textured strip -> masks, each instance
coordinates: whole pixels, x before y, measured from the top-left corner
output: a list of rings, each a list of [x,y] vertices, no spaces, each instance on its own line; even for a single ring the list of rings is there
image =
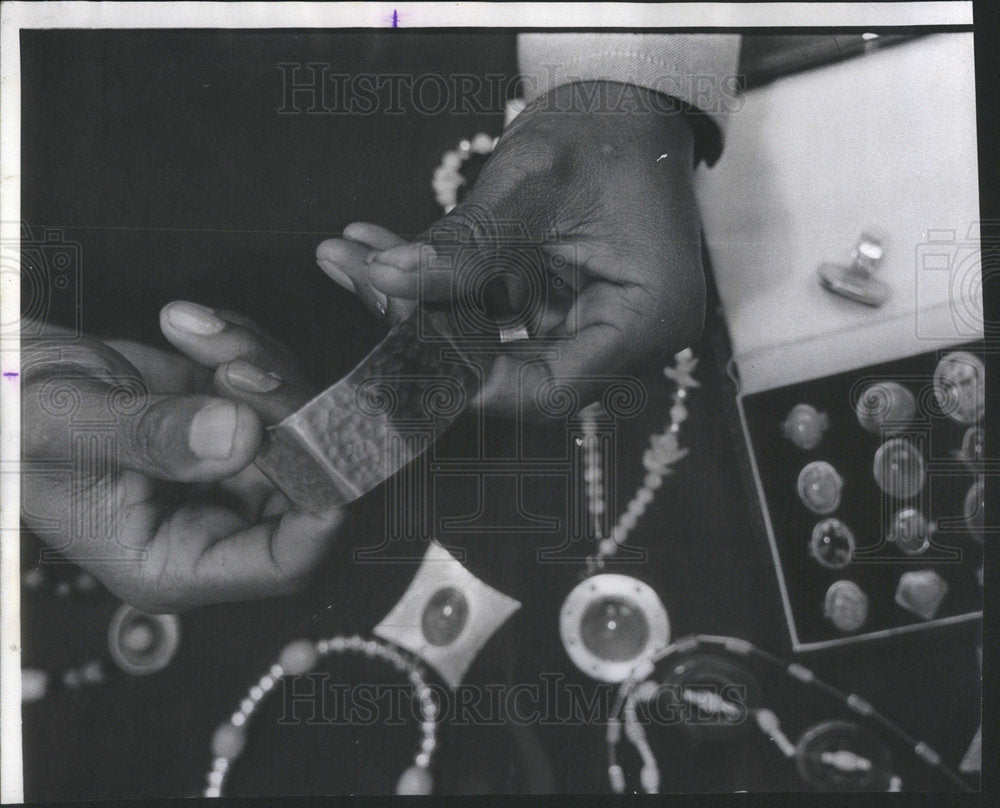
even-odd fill
[[[357,499],[399,471],[442,434],[461,413],[479,390],[484,363],[474,364],[459,347],[450,318],[443,312],[420,308],[406,321],[393,328],[382,342],[344,378],[268,431],[268,442],[255,463],[295,504],[313,511],[343,505]],[[418,433],[432,441],[407,439]]]

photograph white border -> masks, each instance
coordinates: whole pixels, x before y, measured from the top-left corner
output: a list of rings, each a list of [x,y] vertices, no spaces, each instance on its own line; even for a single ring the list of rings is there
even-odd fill
[[[969,25],[973,22],[972,2],[726,3],[482,3],[478,2],[362,3],[74,2],[5,2],[0,9],[0,170],[0,239],[16,241],[20,234],[20,30],[25,29],[67,28],[150,29],[199,28],[270,29],[313,28],[461,28],[465,27],[654,29],[748,29],[766,27],[851,27]],[[0,391],[0,572],[0,699],[0,803],[23,802],[20,692],[19,487],[19,340],[16,334],[0,341],[0,363],[3,373]],[[17,323],[20,318],[20,286],[17,272],[0,274],[0,323]]]

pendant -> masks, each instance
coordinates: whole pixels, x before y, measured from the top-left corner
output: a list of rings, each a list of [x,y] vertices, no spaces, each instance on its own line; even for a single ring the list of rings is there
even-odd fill
[[[889,791],[891,776],[891,755],[883,741],[857,724],[845,721],[825,721],[807,729],[798,742],[795,753],[796,766],[803,779],[813,787],[823,792],[866,791]]]
[[[176,654],[180,643],[180,623],[177,615],[148,615],[124,603],[114,614],[109,627],[108,638],[109,653],[117,666],[130,675],[145,675],[154,673],[166,667]]]
[[[520,602],[490,587],[471,573],[440,544],[432,541],[412,581],[400,600],[373,630],[375,635],[409,651],[429,665],[452,687],[459,685],[479,651],[508,618],[521,607]]]
[[[564,602],[560,614],[560,634],[563,646],[572,662],[583,672],[596,679],[608,682],[623,682],[638,664],[665,648],[669,642],[670,628],[666,609],[653,589],[635,578],[617,574],[600,574],[585,579],[572,590]]]
[[[670,700],[662,709],[662,716],[679,716],[681,725],[686,732],[696,738],[708,741],[726,741],[737,737],[754,725],[747,717],[761,706],[761,684],[746,666],[711,653],[695,652],[682,658],[669,668],[658,690]]]

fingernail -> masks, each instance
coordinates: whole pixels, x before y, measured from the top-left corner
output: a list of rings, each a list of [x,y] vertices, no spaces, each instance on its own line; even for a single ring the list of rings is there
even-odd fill
[[[209,336],[221,332],[225,326],[225,322],[203,307],[192,303],[181,302],[170,305],[166,310],[166,318],[172,326],[187,333],[200,336]]]
[[[326,259],[318,259],[317,262],[328,276],[351,293],[355,293],[355,286],[350,276],[334,263]]]
[[[374,298],[377,311],[380,316],[386,316],[388,308],[388,297],[383,293],[373,288],[372,293]]]
[[[221,460],[230,457],[234,445],[237,423],[237,411],[234,405],[224,402],[216,402],[206,406],[195,414],[189,429],[189,446],[192,452],[200,458],[208,460]]]
[[[249,393],[264,393],[272,391],[279,387],[282,381],[277,375],[265,372],[246,361],[237,359],[229,363],[226,367],[225,373],[228,383],[235,388]]]

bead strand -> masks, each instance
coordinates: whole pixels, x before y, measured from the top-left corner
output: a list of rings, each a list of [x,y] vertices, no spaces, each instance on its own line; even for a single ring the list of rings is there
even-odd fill
[[[296,676],[310,672],[323,657],[344,653],[356,653],[388,662],[398,671],[407,675],[413,689],[413,699],[419,705],[421,724],[421,743],[412,765],[403,772],[397,784],[396,794],[431,794],[433,786],[430,766],[437,743],[437,723],[438,709],[430,688],[417,664],[392,646],[376,640],[366,640],[359,636],[337,636],[315,642],[304,640],[293,641],[283,649],[277,662],[253,685],[230,718],[216,729],[211,742],[213,762],[208,774],[204,797],[221,798],[228,772],[247,744],[246,725],[261,703],[284,676]]]
[[[474,155],[490,155],[499,139],[481,132],[470,139],[462,140],[456,150],[449,150],[443,155],[442,162],[434,172],[432,179],[432,185],[436,200],[447,215],[457,205],[459,188],[467,184],[467,180],[461,173],[462,165]]]
[[[680,447],[678,441],[680,426],[688,417],[686,402],[689,390],[700,385],[692,375],[697,366],[697,360],[689,348],[675,355],[675,366],[664,368],[664,375],[676,385],[669,411],[669,419],[663,431],[650,437],[650,445],[643,454],[643,464],[647,472],[643,483],[616,522],[609,537],[598,536],[598,552],[586,560],[588,573],[603,569],[606,559],[616,554],[620,545],[624,544],[660,488],[664,477],[671,473],[671,466],[687,455],[689,450]],[[585,413],[584,428],[586,474],[591,473],[597,478],[596,491],[601,493],[600,477],[600,460],[597,456],[596,429],[592,417]],[[587,492],[591,514],[599,509],[603,514],[603,493],[598,505],[594,488],[588,479]],[[593,433],[593,443],[589,442],[588,427]],[[589,456],[588,447],[592,447],[594,457]]]
[[[618,760],[618,750],[621,740],[623,718],[625,723],[626,736],[644,757],[646,751],[644,730],[633,714],[636,700],[641,697],[642,680],[646,680],[653,669],[653,665],[678,654],[694,652],[705,648],[723,651],[742,657],[753,657],[770,666],[776,667],[801,684],[818,690],[842,704],[845,709],[862,718],[878,724],[932,768],[937,770],[964,791],[972,791],[968,783],[942,761],[941,756],[926,743],[911,736],[867,701],[856,694],[847,694],[820,679],[814,672],[797,663],[790,663],[740,638],[712,635],[692,635],[676,641],[650,659],[649,663],[638,668],[621,686],[607,723],[606,740],[608,755],[608,775],[613,789],[619,794],[625,790],[624,772]],[[890,780],[888,791],[898,791],[903,786],[900,778],[894,775]],[[755,712],[755,720],[768,722],[770,712],[759,707]]]

